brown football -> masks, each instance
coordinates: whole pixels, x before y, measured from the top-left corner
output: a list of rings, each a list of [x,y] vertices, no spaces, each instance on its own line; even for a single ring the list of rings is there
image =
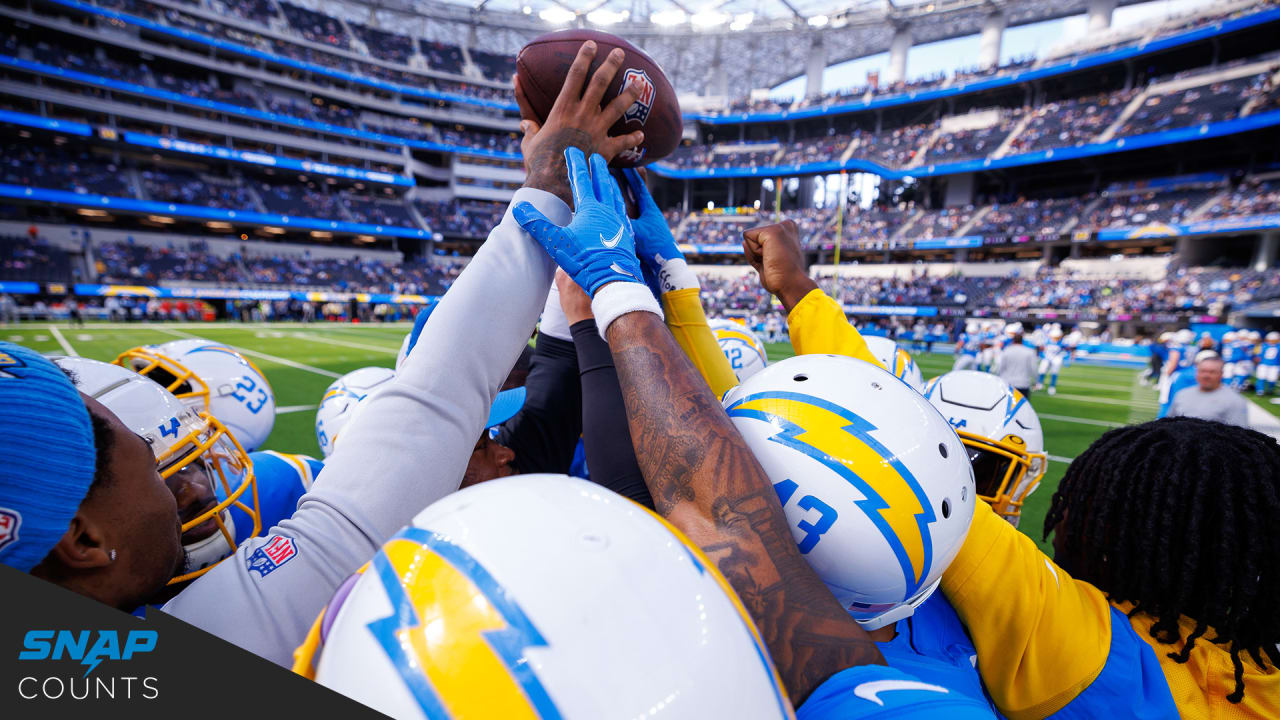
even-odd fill
[[[625,40],[609,33],[585,29],[567,29],[539,36],[522,48],[516,62],[520,84],[539,123],[544,121],[561,89],[570,67],[582,43],[588,40],[596,42],[597,50],[588,74],[589,78],[614,48],[622,48],[626,54],[624,61],[605,94],[601,105],[606,105],[616,97],[626,83],[640,82],[643,86],[641,97],[609,131],[615,136],[642,129],[645,137],[642,144],[632,152],[614,158],[611,165],[615,167],[635,167],[666,157],[680,142],[683,130],[681,113],[675,93],[663,70],[651,57]]]

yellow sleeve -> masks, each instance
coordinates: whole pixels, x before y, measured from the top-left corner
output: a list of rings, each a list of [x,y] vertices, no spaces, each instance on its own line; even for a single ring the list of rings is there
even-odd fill
[[[1102,592],[1085,582],[1072,578],[1043,554],[1031,539],[995,514],[986,502],[977,502],[974,518],[962,548],[943,575],[941,587],[968,630],[976,648],[980,675],[998,709],[1012,720],[1047,717],[1065,706],[1095,680],[1107,662],[1111,640],[1110,607]]]
[[[848,321],[840,304],[816,287],[796,304],[787,317],[791,342],[797,354],[832,354],[843,355],[866,361],[882,367],[881,363],[874,357],[860,334]]]
[[[661,298],[667,326],[683,350],[704,378],[718,399],[730,389],[738,384],[736,376],[709,326],[700,298],[700,288],[688,288],[665,292]]]

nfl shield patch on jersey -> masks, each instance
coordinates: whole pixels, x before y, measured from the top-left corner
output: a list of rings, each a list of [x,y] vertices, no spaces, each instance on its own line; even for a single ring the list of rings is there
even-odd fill
[[[298,554],[293,539],[279,536],[273,536],[263,545],[250,554],[247,559],[247,571],[260,573],[260,577],[264,577],[274,571]]]

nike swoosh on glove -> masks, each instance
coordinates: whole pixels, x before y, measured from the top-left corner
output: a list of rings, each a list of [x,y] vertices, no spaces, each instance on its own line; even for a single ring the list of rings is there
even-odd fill
[[[620,190],[609,174],[606,161],[599,154],[593,154],[588,162],[580,148],[569,147],[565,151],[571,188],[575,206],[575,216],[567,227],[556,226],[530,203],[523,202],[512,208],[513,217],[575,281],[592,297],[604,285],[615,282],[627,282],[644,284],[639,261],[635,253],[635,237]]]

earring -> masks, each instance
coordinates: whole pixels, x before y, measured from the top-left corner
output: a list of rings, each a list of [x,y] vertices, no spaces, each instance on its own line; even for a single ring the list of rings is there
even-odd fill
[[[109,555],[110,561],[113,562],[116,560],[117,556],[117,552],[115,549],[111,549]]]

